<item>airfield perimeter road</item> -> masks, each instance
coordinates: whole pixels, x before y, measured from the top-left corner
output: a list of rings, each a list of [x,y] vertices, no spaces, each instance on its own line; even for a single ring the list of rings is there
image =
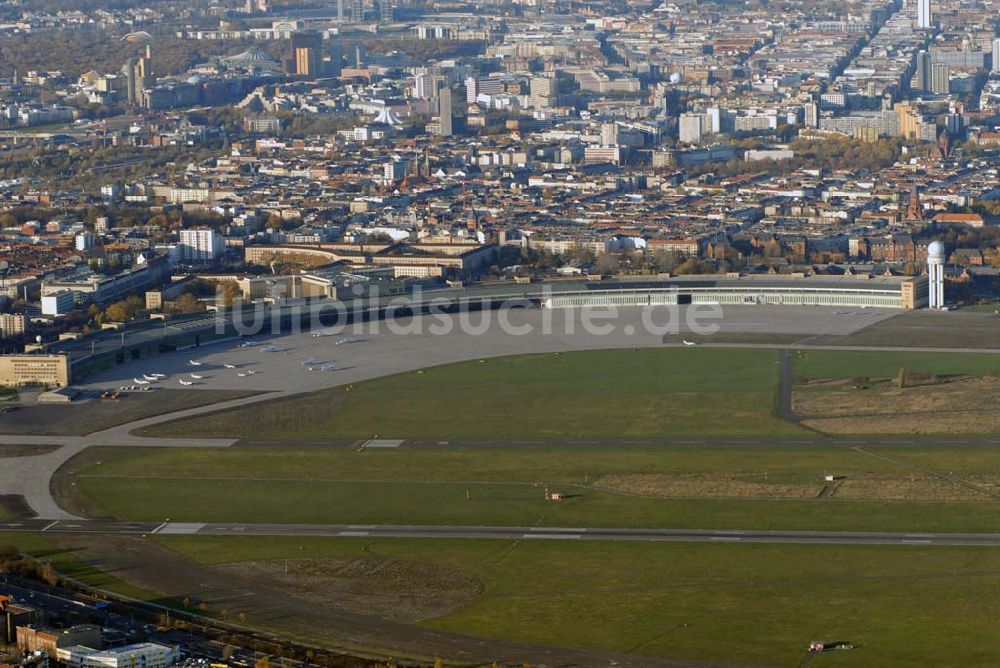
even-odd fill
[[[1000,534],[918,533],[870,532],[722,530],[537,527],[296,524],[257,524],[120,522],[100,520],[53,521],[33,519],[0,521],[0,532],[32,532],[56,534],[123,535],[140,536],[163,535],[394,538],[496,539],[505,540],[576,540],[609,541],[785,543],[790,544],[981,546],[1000,547]]]

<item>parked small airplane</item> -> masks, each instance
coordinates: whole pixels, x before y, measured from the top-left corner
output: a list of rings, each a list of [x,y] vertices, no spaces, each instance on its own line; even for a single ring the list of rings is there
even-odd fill
[[[309,357],[309,358],[301,362],[302,367],[303,366],[307,366],[315,364],[319,361],[313,357]]]
[[[148,381],[151,382],[155,382],[159,380],[159,377],[152,375],[143,374],[143,378]]]
[[[348,336],[337,341],[335,345],[347,344],[359,342],[361,341],[361,338],[357,336]]]
[[[189,364],[193,366],[202,366],[203,363],[195,361],[196,360],[189,360]]]
[[[190,373],[192,374],[189,374],[192,379],[200,380],[204,378],[203,376],[194,374],[195,373]]]
[[[148,385],[150,381],[142,380],[141,380],[137,378],[133,378],[133,381],[139,385]]]
[[[223,363],[224,368],[230,369],[234,369],[237,367],[233,364],[232,364],[224,362]]]
[[[245,377],[249,374],[245,373],[237,373],[238,377]]]
[[[193,381],[186,381],[182,379],[179,379],[179,383],[184,386],[190,386],[194,384]]]
[[[695,342],[694,342],[686,340],[682,340],[682,343],[686,346],[694,346],[699,345]]]

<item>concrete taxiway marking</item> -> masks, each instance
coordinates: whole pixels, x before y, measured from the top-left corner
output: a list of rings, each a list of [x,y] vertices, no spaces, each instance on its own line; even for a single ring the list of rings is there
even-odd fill
[[[157,533],[167,535],[192,535],[197,533],[207,525],[204,523],[192,523],[168,522],[154,529],[152,533]]]
[[[405,442],[401,439],[374,439],[365,443],[364,447],[365,449],[374,448],[398,448]]]

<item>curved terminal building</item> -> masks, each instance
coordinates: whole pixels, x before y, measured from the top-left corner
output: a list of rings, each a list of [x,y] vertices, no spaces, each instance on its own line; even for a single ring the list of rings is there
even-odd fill
[[[927,304],[927,277],[889,277],[849,276],[845,277],[753,275],[743,276],[733,274],[718,277],[692,276],[649,281],[614,281],[567,284],[551,283],[533,285],[527,292],[529,296],[537,296],[542,306],[552,308],[591,306],[631,306],[700,304],[745,305],[759,304],[807,306],[879,307],[906,310],[919,308]]]

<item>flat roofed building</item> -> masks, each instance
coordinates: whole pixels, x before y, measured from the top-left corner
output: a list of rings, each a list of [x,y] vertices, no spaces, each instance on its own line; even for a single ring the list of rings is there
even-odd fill
[[[224,238],[216,230],[205,228],[181,230],[179,234],[179,245],[182,260],[196,262],[211,261],[217,259],[225,250]]]
[[[0,386],[11,387],[43,386],[50,387],[64,387],[70,383],[70,368],[68,356],[61,355],[25,354],[23,355],[0,355]]]
[[[23,314],[4,313],[0,315],[0,335],[5,336],[13,336],[23,334],[27,328],[27,317]]]
[[[912,310],[927,305],[927,277],[875,277],[861,276],[839,277],[815,276],[753,276],[732,277],[679,277],[663,281],[617,285],[604,290],[603,286],[577,291],[555,291],[541,303],[546,308],[557,308],[589,306],[681,305],[686,304],[825,306],[870,307]]]
[[[83,646],[73,646],[56,650],[56,658],[60,663],[71,668],[167,668],[177,663],[180,659],[180,651],[178,647],[146,642],[102,650],[98,650]]]
[[[69,628],[51,629],[40,629],[18,626],[17,631],[17,645],[20,650],[25,653],[40,651],[47,653],[51,657],[56,657],[58,649],[81,644],[100,645],[102,636],[100,627],[90,624],[81,624]]]
[[[16,627],[34,625],[40,626],[47,623],[48,615],[44,610],[30,606],[14,603],[8,596],[0,595],[0,644],[16,644]]]

